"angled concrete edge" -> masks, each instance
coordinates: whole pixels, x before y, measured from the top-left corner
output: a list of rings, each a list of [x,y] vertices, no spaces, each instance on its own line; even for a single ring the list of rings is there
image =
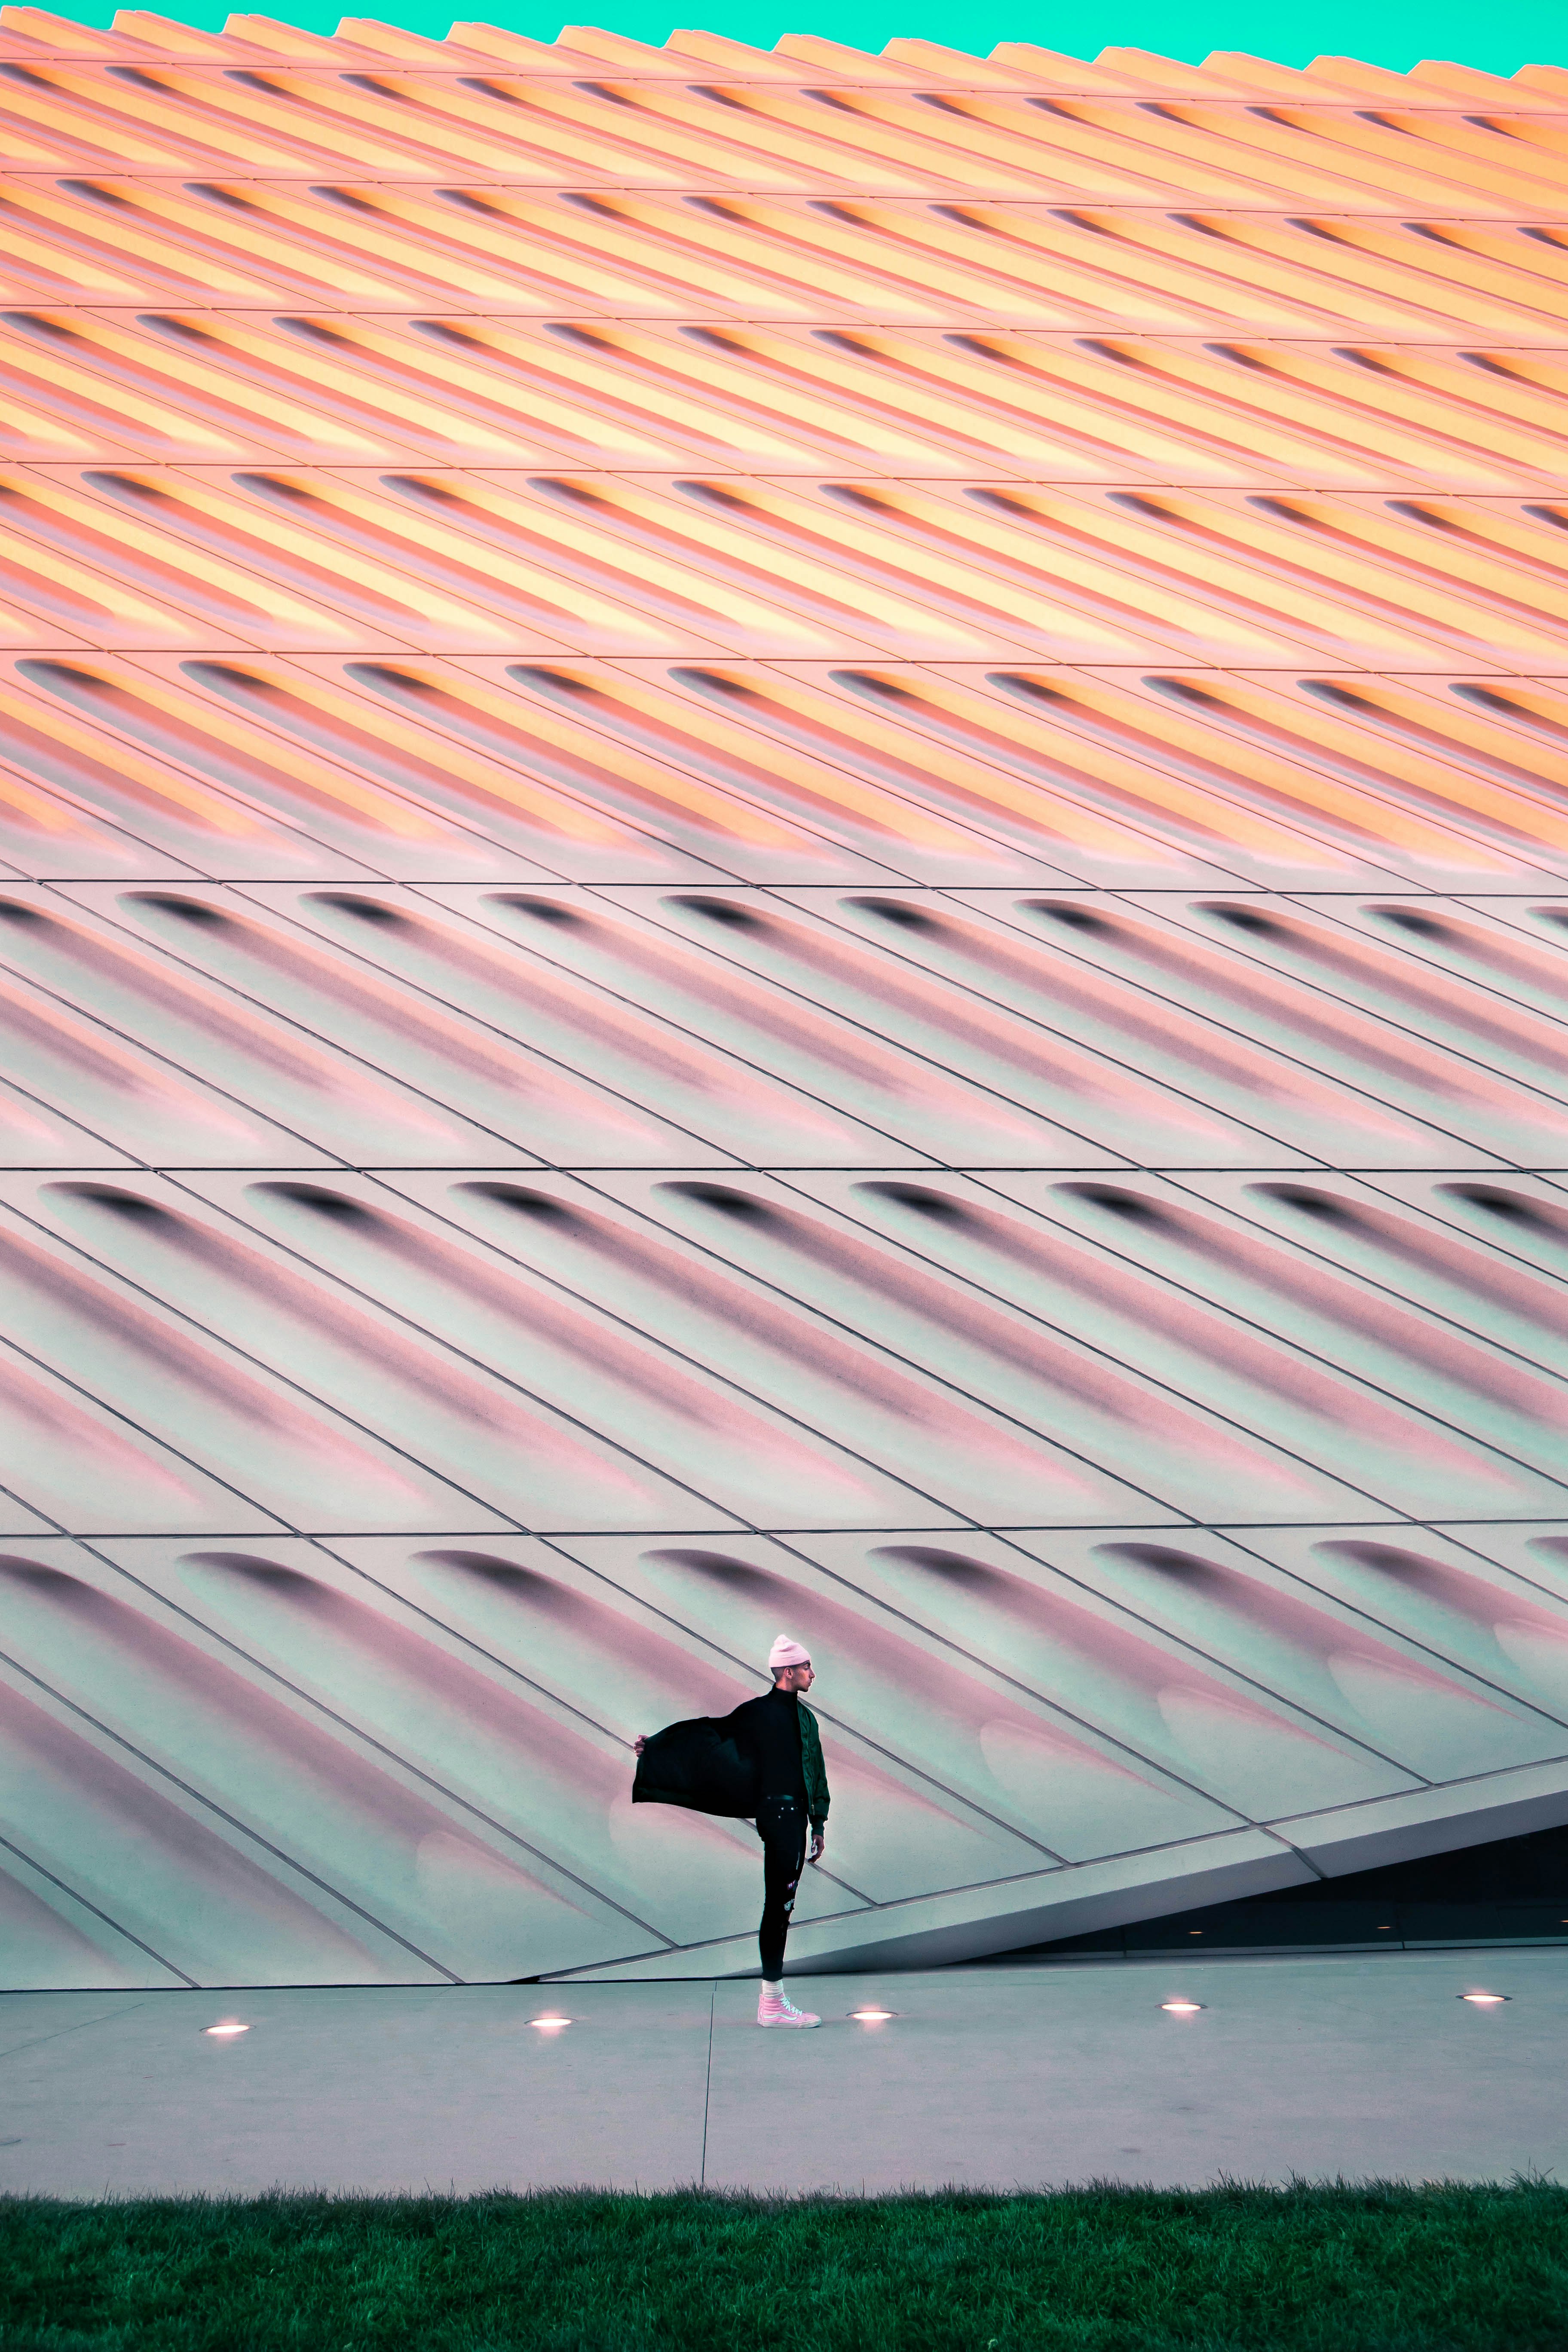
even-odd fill
[[[1281,1822],[1275,1826],[1317,1870],[1331,1877],[1568,1823],[1568,1759],[1558,1759]]]
[[[1313,1872],[1279,1837],[1250,1828],[1143,1853],[1065,1867],[808,1923],[791,1931],[789,1972],[829,1972],[856,1968],[929,1967],[988,1956],[1043,1940],[1113,1926],[1178,1906],[1201,1905],[1310,1881]],[[621,1963],[559,1973],[579,1980],[756,1975],[758,1970],[754,1933]]]
[[[792,1931],[788,1958],[792,1975],[867,1968],[922,1968],[969,1960],[1184,1909],[1271,1891],[1568,1822],[1568,1758],[1351,1805],[1278,1823],[1272,1831],[1248,1828],[1143,1853],[1067,1867],[804,1924]],[[616,1963],[558,1972],[561,1979],[621,1980],[756,1975],[755,1938],[749,1934]]]

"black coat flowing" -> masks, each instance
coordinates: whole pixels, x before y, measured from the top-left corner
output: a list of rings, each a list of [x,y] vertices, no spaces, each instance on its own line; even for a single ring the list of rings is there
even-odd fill
[[[731,1718],[706,1717],[675,1723],[649,1737],[637,1760],[632,1801],[669,1804],[720,1816],[752,1819],[758,1807],[760,1773],[756,1755],[737,1736]]]
[[[724,1718],[695,1718],[673,1724],[648,1738],[637,1763],[633,1790],[633,1802],[666,1803],[716,1815],[751,1820],[756,1816],[763,1783],[763,1766],[757,1745],[756,1710],[772,1703],[766,1694],[743,1703]],[[799,1700],[797,1713],[803,1786],[813,1832],[821,1832],[827,1818],[830,1799],[817,1723],[810,1709]]]

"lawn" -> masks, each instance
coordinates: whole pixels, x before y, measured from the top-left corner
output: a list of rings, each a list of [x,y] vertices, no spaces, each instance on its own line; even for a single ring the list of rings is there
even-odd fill
[[[1528,2182],[1514,2186],[1225,2188],[1192,2193],[1091,2188],[1046,2195],[770,2200],[692,2193],[642,2198],[589,2192],[384,2200],[307,2196],[73,2203],[0,2199],[0,2352],[1165,2352],[1165,2347],[1260,2352],[1563,2352],[1568,2346],[1568,2189]]]

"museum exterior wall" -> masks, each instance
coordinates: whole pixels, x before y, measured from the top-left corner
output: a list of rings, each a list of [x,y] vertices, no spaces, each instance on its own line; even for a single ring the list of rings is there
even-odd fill
[[[694,33],[658,49],[581,29],[552,47],[473,25],[439,44],[353,19],[331,41],[245,16],[218,37],[130,13],[109,34],[16,7],[0,14],[0,982],[6,1047],[0,1092],[0,1984],[363,1982],[752,1968],[758,1855],[744,1826],[629,1805],[634,1735],[747,1696],[781,1628],[812,1648],[834,1809],[791,1949],[800,1966],[955,1958],[1094,1930],[1568,1822],[1568,499],[1564,499],[1568,74],[1209,60],[785,42],[767,54]]]

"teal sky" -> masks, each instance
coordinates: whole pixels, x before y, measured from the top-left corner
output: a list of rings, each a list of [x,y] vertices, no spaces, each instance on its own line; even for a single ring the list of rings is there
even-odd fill
[[[1248,0],[1082,0],[1075,6],[1023,5],[1017,0],[691,0],[672,9],[669,0],[605,0],[582,18],[642,40],[660,44],[676,26],[699,26],[767,48],[787,32],[815,32],[875,52],[894,36],[921,37],[984,56],[999,40],[1022,40],[1090,58],[1109,44],[1142,47],[1194,63],[1213,49],[1243,49],[1298,67],[1319,54],[1344,53],[1404,71],[1422,58],[1448,58],[1505,75],[1530,62],[1568,63],[1568,8],[1563,0],[1500,0],[1481,15],[1447,0],[1318,0],[1283,13]],[[276,7],[253,0],[257,9],[316,32],[331,33],[342,15],[353,8],[434,37],[446,34],[453,5],[399,0],[377,9],[376,0],[298,0]],[[472,2],[476,17],[548,41],[559,36],[563,18],[549,7]],[[218,30],[229,10],[224,1],[180,5],[177,0],[158,12],[202,28]],[[79,0],[55,12],[97,26],[110,23],[115,0]]]

